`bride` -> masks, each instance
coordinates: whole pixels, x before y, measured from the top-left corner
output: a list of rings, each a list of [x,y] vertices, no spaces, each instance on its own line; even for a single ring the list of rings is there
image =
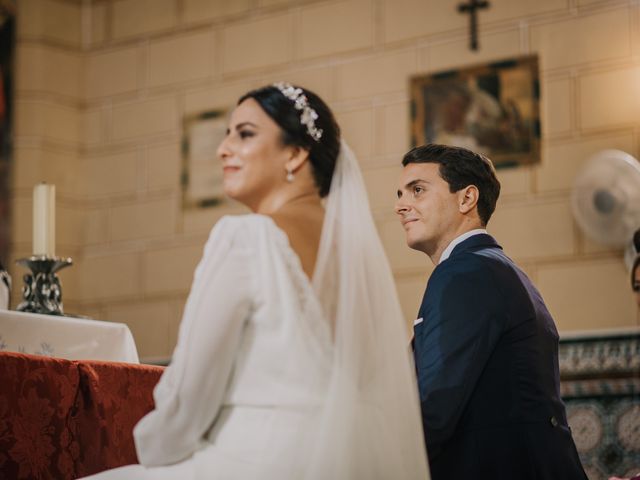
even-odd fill
[[[339,128],[330,109],[315,93],[281,82],[249,92],[240,99],[231,117],[227,135],[217,150],[224,169],[224,193],[248,206],[254,214],[223,218],[214,226],[194,276],[171,365],[166,369],[154,391],[155,407],[133,430],[140,465],[127,466],[95,475],[96,479],[346,479],[429,479],[414,376],[406,343],[406,332],[390,270],[374,225],[356,158],[340,137]]]

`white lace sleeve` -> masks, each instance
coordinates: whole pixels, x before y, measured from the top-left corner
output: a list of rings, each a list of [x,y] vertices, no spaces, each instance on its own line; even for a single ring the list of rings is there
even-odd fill
[[[135,426],[134,435],[137,453],[141,464],[151,466],[171,464],[189,457],[200,447],[203,435],[209,428],[218,412],[225,393],[243,327],[251,309],[252,299],[252,280],[255,276],[251,275],[252,253],[247,240],[246,223],[242,217],[225,217],[219,221],[213,230],[205,247],[203,256],[195,272],[194,279],[184,312],[177,343],[170,366],[166,369],[154,391],[155,408]]]

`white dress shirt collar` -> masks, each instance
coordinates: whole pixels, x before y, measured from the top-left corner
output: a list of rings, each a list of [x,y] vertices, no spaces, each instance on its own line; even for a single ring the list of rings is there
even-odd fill
[[[448,259],[452,252],[455,247],[462,242],[467,239],[475,235],[488,233],[486,229],[474,229],[463,234],[453,239],[443,252],[439,260],[439,264]]]

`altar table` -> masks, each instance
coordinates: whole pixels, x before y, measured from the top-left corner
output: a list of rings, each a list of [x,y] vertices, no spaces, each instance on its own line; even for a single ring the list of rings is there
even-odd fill
[[[64,316],[45,315],[5,310],[0,310],[0,351],[6,351],[48,356],[73,360],[94,360],[139,363],[138,353],[130,330],[125,324]]]

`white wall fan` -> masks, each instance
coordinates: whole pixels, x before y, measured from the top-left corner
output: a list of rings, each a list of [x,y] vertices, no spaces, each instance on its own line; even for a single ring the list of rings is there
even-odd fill
[[[625,247],[625,262],[630,269],[630,262],[636,254],[632,239],[635,231],[640,228],[640,163],[632,156],[622,151],[610,149],[598,152],[588,159],[585,165],[576,177],[571,199],[573,214],[579,226],[587,237],[598,243],[614,247]]]

